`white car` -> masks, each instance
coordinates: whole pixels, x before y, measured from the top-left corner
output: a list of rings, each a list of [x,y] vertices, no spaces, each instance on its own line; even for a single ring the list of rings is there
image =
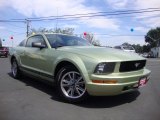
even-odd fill
[[[122,46],[117,46],[113,47],[116,49],[120,49],[127,52],[134,52],[135,54],[135,49],[131,46],[126,46],[120,45]]]

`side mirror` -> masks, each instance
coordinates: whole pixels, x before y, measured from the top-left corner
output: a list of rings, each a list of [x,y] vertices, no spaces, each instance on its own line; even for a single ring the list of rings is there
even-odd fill
[[[33,42],[32,45],[32,47],[36,47],[42,49],[42,48],[46,48],[46,45],[45,45],[40,42]]]

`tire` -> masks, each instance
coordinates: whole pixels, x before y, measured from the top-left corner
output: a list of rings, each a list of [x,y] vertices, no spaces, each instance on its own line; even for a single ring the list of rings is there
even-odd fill
[[[20,78],[21,73],[19,67],[15,58],[12,60],[11,67],[11,71],[13,78],[18,79],[16,78]]]
[[[66,101],[72,103],[80,102],[81,101],[87,98],[88,96],[87,90],[86,89],[85,82],[79,71],[74,67],[72,66],[66,66],[59,70],[59,71],[56,77],[58,90],[60,94],[59,94],[61,98],[62,98]]]

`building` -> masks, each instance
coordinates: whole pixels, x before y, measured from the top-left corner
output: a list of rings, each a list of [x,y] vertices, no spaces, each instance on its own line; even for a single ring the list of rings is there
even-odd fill
[[[153,55],[153,57],[157,58],[160,57],[160,46],[158,47],[151,48],[151,51]]]

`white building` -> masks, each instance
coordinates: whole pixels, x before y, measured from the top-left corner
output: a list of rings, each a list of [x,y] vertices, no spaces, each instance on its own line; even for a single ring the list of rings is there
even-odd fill
[[[153,55],[155,58],[160,57],[160,47],[155,47],[151,49],[151,51],[153,54]]]

